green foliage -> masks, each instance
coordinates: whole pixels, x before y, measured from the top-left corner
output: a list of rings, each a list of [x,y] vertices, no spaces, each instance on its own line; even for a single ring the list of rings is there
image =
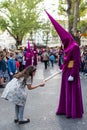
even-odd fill
[[[79,18],[77,18],[78,19],[82,17],[84,18],[84,16],[87,14],[87,2],[84,2],[84,0],[80,0],[80,5],[79,5]],[[66,0],[59,0],[59,8],[58,8],[59,11],[58,11],[60,15],[62,14],[66,16],[67,13],[67,9],[64,8],[67,7],[67,5],[68,4]],[[76,3],[76,0],[74,0],[72,2],[71,10],[70,11],[71,11],[71,13],[68,20],[69,20],[70,26],[72,28],[73,27],[73,19],[75,18],[73,16],[74,16],[74,11],[75,11],[75,3]],[[87,24],[86,20],[84,22],[80,20],[80,23],[79,22],[77,23],[77,31],[78,29],[82,29],[83,28],[83,26],[86,26]],[[83,24],[85,22],[85,24]],[[84,28],[85,28],[85,27]],[[84,30],[85,30],[85,29]]]
[[[66,7],[65,9],[66,5],[66,2],[61,0],[59,0],[59,5],[58,10],[58,14],[62,15],[66,15]]]
[[[87,22],[83,20],[79,23],[78,24],[78,28],[77,26],[78,30],[79,30],[83,33],[87,33]]]
[[[6,21],[1,15],[0,20],[0,29],[3,31],[5,31],[8,25],[6,22]]]
[[[82,17],[86,15],[87,13],[87,2],[85,3],[82,1],[80,4],[80,10],[79,8],[80,12],[80,17]]]
[[[6,0],[0,3],[0,11],[2,15],[3,13],[2,18],[2,20],[0,20],[0,25],[1,29],[6,30],[4,29],[8,29],[10,33],[10,35],[11,33],[13,37],[14,36],[16,40],[19,36],[21,39],[22,40],[25,35],[33,30],[35,30],[40,27],[38,20],[39,13],[38,15],[37,10],[37,5],[43,0]]]
[[[52,35],[53,37],[57,37],[58,35],[55,29],[53,27],[52,30]]]

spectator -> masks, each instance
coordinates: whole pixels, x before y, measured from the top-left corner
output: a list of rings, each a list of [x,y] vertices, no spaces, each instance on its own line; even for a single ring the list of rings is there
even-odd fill
[[[47,69],[47,65],[49,60],[49,56],[47,50],[44,50],[43,54],[42,55],[45,68],[46,69]]]
[[[53,68],[54,64],[55,58],[53,53],[51,53],[49,57],[49,59]]]
[[[8,61],[8,70],[10,77],[10,81],[12,79],[14,74],[17,72],[16,63],[14,59],[14,53],[12,52],[10,52],[10,57]]]
[[[4,79],[4,74],[6,70],[6,64],[4,58],[3,52],[1,50],[0,52],[0,87],[3,87]]]

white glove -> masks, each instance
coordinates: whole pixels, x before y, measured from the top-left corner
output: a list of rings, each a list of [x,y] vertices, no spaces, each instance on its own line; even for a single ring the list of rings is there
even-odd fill
[[[10,75],[13,75],[12,71],[11,73],[10,71]]]
[[[60,70],[58,70],[59,73],[63,73],[62,72],[61,68]]]
[[[68,81],[73,81],[74,79],[75,78],[70,75],[68,78]]]

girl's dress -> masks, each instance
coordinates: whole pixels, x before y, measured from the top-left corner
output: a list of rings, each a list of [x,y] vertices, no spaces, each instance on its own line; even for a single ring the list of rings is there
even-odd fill
[[[18,79],[17,78],[13,78],[6,86],[3,92],[1,97],[12,102],[17,105],[24,106],[26,102],[26,99],[28,94],[28,90],[27,85],[31,84],[31,80],[30,77],[28,78],[25,84],[22,84],[22,82],[24,78],[23,76],[22,78]]]

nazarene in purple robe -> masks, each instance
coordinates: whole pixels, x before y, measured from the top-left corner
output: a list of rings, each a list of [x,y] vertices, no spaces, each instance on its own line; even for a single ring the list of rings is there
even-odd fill
[[[78,45],[69,33],[64,29],[60,25],[47,11],[46,12],[48,16],[55,28],[57,32],[61,39],[62,43],[64,46],[64,62],[62,72],[61,89],[60,94],[60,98],[59,100],[57,109],[56,114],[59,115],[64,115],[62,114],[66,115],[67,118],[81,118],[83,114],[83,105],[82,96],[81,85],[79,73],[80,65],[80,50]],[[68,81],[68,79],[70,75],[75,79],[72,81]]]
[[[28,66],[32,65],[32,53],[30,47],[30,43],[28,41],[28,46],[25,56],[25,62],[26,60],[25,68]]]
[[[37,64],[37,57],[38,51],[37,53],[36,45],[34,44],[33,57],[33,65],[36,66]]]

